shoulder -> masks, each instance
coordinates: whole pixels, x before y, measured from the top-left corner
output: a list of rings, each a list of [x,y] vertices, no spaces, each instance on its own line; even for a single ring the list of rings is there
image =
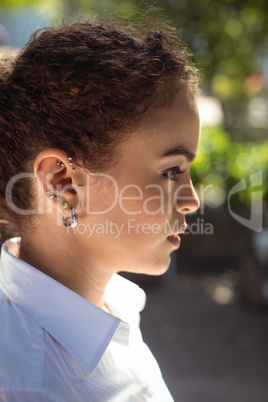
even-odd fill
[[[44,361],[43,329],[28,315],[14,303],[9,300],[9,298],[4,295],[0,288],[0,326],[5,329],[0,331],[0,392],[11,389],[20,389],[22,386],[26,389],[39,389],[42,384]],[[2,398],[1,401],[6,399]]]

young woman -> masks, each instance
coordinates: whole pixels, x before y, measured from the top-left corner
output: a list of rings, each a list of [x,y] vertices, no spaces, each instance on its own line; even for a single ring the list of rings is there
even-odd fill
[[[188,64],[187,52],[161,31],[151,31],[144,38],[106,23],[78,22],[67,26],[44,29],[36,33],[17,59],[11,70],[2,74],[0,89],[0,171],[1,217],[13,224],[20,236],[6,241],[2,247],[0,277],[0,401],[71,401],[152,401],[167,402],[173,400],[163,380],[157,363],[142,339],[139,328],[139,314],[145,303],[145,293],[137,286],[117,275],[120,270],[159,276],[168,269],[171,252],[180,246],[179,234],[186,229],[185,215],[196,210],[200,204],[190,179],[190,165],[197,151],[199,136],[199,116],[196,102],[197,80],[194,71]]]

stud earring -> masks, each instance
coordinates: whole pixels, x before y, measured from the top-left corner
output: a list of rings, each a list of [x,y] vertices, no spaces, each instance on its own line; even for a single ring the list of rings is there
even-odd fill
[[[65,227],[70,228],[74,228],[76,227],[78,222],[77,215],[75,209],[74,207],[71,213],[71,221],[69,217],[62,215],[62,222]]]
[[[71,166],[73,165],[72,157],[68,157],[70,167]],[[75,168],[72,168],[73,173],[75,170]]]
[[[63,201],[61,205],[61,206],[63,209],[67,209],[69,206],[68,202],[67,201]]]
[[[56,196],[52,195],[51,194],[50,199],[54,200],[53,199],[57,202],[61,200],[61,197],[58,195],[54,195]]]
[[[49,198],[53,200],[53,199],[57,202],[61,200],[61,196],[57,195],[50,195]],[[46,190],[46,194],[49,195],[50,193],[50,191],[48,190]]]
[[[58,165],[56,166],[60,166],[64,167],[65,166],[63,162],[60,160],[58,160],[56,164]]]

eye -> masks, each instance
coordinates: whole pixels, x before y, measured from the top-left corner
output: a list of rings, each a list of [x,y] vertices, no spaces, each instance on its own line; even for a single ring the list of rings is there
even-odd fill
[[[176,167],[171,168],[167,170],[162,173],[165,177],[171,180],[176,181],[176,176],[180,174],[183,174],[186,170],[186,169],[182,171],[180,168],[181,167],[176,166]]]

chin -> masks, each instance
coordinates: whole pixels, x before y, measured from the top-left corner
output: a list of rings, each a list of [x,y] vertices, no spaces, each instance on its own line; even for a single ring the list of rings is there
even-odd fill
[[[170,256],[168,256],[165,260],[159,261],[155,261],[153,265],[152,266],[152,262],[147,263],[149,264],[144,265],[140,265],[138,270],[133,268],[132,273],[135,273],[148,275],[155,276],[160,276],[166,273],[169,267],[170,263]]]

